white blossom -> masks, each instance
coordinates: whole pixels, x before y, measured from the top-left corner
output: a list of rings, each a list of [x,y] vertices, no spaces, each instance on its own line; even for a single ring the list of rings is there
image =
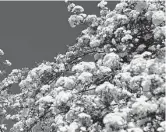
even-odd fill
[[[6,124],[1,124],[0,126],[1,130],[7,130]]]
[[[90,47],[93,47],[91,48],[96,47],[100,46],[100,40],[95,39],[90,42]]]
[[[166,130],[166,121],[162,121],[160,124],[161,127],[165,130]]]
[[[2,49],[0,49],[0,56],[4,55],[4,53]]]
[[[88,44],[90,40],[90,36],[87,34],[84,35],[78,39],[78,43]]]
[[[72,10],[75,6],[75,5],[76,4],[72,3],[70,4],[69,4],[67,8],[70,13]]]
[[[91,118],[90,115],[89,115],[85,113],[81,113],[77,116],[80,118],[89,118],[90,119]]]
[[[88,15],[85,20],[85,21],[93,27],[98,25],[97,18],[97,16],[95,15]]]
[[[130,66],[130,71],[134,73],[133,74],[137,75],[144,71],[146,67],[146,60],[141,57],[138,56],[138,58],[135,58],[131,61]],[[136,57],[136,56],[135,55],[135,57]]]
[[[98,73],[108,73],[112,71],[109,67],[103,66],[99,66],[99,67]]]
[[[6,66],[11,66],[12,64],[9,60],[5,60],[4,64],[8,65]]]
[[[78,64],[73,66],[72,71],[80,72],[87,71],[91,71],[91,72],[97,69],[96,68],[96,67],[94,62],[82,62],[78,63]]]
[[[127,24],[129,20],[129,19],[126,15],[116,14],[117,15],[113,17],[115,17],[114,20],[115,20],[122,23],[123,24]]]
[[[49,95],[47,95],[45,96],[40,98],[36,103],[44,102],[45,103],[49,103],[54,101],[53,97]]]
[[[59,71],[64,71],[65,69],[65,65],[63,63],[60,63],[59,65],[58,63]]]
[[[36,78],[42,74],[43,74],[44,71],[51,72],[52,68],[51,66],[43,63],[41,64],[37,67],[36,67],[30,71],[29,70],[28,76],[32,78]]]
[[[63,91],[59,92],[59,93],[56,97],[54,102],[56,106],[58,106],[62,104],[63,103],[67,103],[67,102],[72,96],[73,95],[69,92],[66,92]]]
[[[158,25],[160,25],[164,20],[165,22],[165,15],[163,11],[159,10],[159,11],[154,12],[152,16],[152,20],[153,24],[157,26]]]
[[[112,25],[114,24],[114,17],[110,18],[107,18],[105,22],[105,26]],[[108,28],[107,26],[106,28]]]
[[[22,129],[23,125],[24,124],[20,121],[16,123],[13,125],[13,129],[14,128],[19,131]]]
[[[30,125],[34,123],[35,119],[33,118],[29,118],[26,120],[26,124],[29,128]]]
[[[142,97],[136,102],[132,105],[132,110],[133,114],[139,114],[137,115],[141,117],[144,116],[142,117],[146,116],[147,112],[151,113],[152,111],[152,113],[156,111],[158,107],[158,105],[156,103],[152,102],[145,102],[144,96]]]
[[[79,15],[71,15],[69,19],[68,20],[71,27],[73,28],[80,24],[81,24],[81,21],[82,23],[84,19],[83,16]]]
[[[65,0],[65,3],[68,3],[68,0]]]
[[[136,126],[134,122],[129,122],[128,125],[129,130],[131,128],[135,128]]]
[[[161,132],[165,132],[165,130],[161,127],[160,127],[156,129],[158,130],[156,131]]]
[[[75,78],[69,77],[60,77],[56,82],[56,86],[59,87],[60,86],[70,89],[74,87],[75,83],[73,79]]]
[[[116,89],[114,85],[108,82],[104,82],[104,83],[96,87],[96,92],[98,93],[103,91],[104,93],[104,91],[107,92],[112,91],[110,92],[115,92],[115,88]]]
[[[30,86],[31,81],[32,83],[32,78],[28,75],[25,80],[22,80],[19,84],[20,87],[22,88]]]
[[[45,92],[46,91],[50,89],[50,85],[44,85],[41,87],[41,91]]]
[[[82,125],[86,126],[90,126],[91,124],[91,116],[85,113],[82,113],[78,114],[79,121],[80,121]]]
[[[79,79],[82,83],[89,82],[90,82],[92,78],[92,74],[88,72],[84,72],[79,75],[81,76],[78,76],[78,81]]]
[[[115,8],[115,10],[120,12],[125,9],[125,8],[127,5],[127,3],[125,2],[120,2],[122,3],[118,3]]]
[[[106,18],[110,18],[114,16],[116,13],[115,11],[111,11],[107,13],[109,14],[106,15]]]
[[[118,128],[122,128],[126,123],[126,121],[119,115],[115,113],[110,113],[108,114],[104,117],[103,122],[105,124],[109,124],[107,125],[113,126]]]
[[[103,61],[103,65],[108,67],[112,69],[114,67],[120,66],[119,65],[119,63],[120,59],[118,55],[114,53],[108,53],[110,54],[106,54],[104,57]]]
[[[128,34],[124,36],[121,40],[123,42],[127,41],[132,39],[132,36]]]
[[[125,31],[125,27],[119,27],[119,29],[118,27],[114,33],[116,37],[120,36],[118,35],[124,32]]]
[[[57,115],[54,120],[57,126],[58,125],[62,125],[64,123],[63,118],[63,116],[61,115]]]
[[[132,10],[129,14],[130,17],[136,20],[138,16],[140,13],[138,11],[134,10]]]
[[[78,6],[74,6],[71,12],[77,13],[81,13],[84,12],[84,8],[82,6],[76,5]]]
[[[103,8],[107,5],[107,2],[105,0],[101,0],[101,1],[98,5],[98,7]]]
[[[69,125],[68,132],[74,132],[78,131],[79,127],[78,123],[74,122],[73,122]]]
[[[153,31],[155,40],[156,39],[161,38],[161,36],[166,36],[166,31],[165,33],[166,27],[166,26],[160,27],[158,25]]]

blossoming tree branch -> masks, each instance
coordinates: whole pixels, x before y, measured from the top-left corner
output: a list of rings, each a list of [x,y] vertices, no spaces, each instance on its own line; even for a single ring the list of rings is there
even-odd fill
[[[98,5],[100,12],[100,16],[92,15],[88,15],[84,13],[84,8],[71,2],[66,1],[68,11],[72,13],[68,20],[71,27],[75,27],[81,24],[87,25],[86,29],[82,31],[73,46],[68,47],[66,54],[60,54],[56,56],[54,62],[42,62],[32,69],[15,69],[1,81],[0,90],[1,94],[0,99],[0,111],[1,117],[0,131],[4,131],[7,126],[3,122],[6,120],[13,120],[14,124],[10,131],[13,132],[166,132],[165,109],[166,102],[165,91],[166,86],[165,57],[165,44],[166,29],[165,22],[166,18],[165,7],[165,1],[160,0],[156,1],[144,0],[140,1],[128,0],[122,0],[112,12],[107,6],[107,2],[103,0]],[[13,94],[9,91],[14,83],[19,84],[21,92],[18,94]],[[94,58],[92,62],[85,62],[83,58],[90,55]],[[0,55],[3,55],[3,51],[0,51]],[[10,65],[8,60],[5,64]]]

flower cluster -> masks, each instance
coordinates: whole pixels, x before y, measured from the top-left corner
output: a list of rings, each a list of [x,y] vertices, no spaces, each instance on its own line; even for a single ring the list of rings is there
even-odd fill
[[[10,94],[9,94],[11,89],[11,85],[15,83],[18,83],[19,79],[21,79],[22,75],[21,76],[22,71],[17,69],[13,69],[11,73],[9,75],[8,73],[8,69],[6,69],[12,65],[12,63],[10,61],[5,59],[3,50],[1,48],[0,51],[0,81],[1,79],[0,84],[0,122],[1,122],[0,126],[0,130],[3,131],[7,130],[7,126],[8,125],[4,124],[6,114],[7,116],[7,111],[9,107],[7,106],[10,104],[9,97],[10,99]]]
[[[107,6],[107,2],[103,0],[98,4],[100,11],[100,16],[83,14],[84,10],[81,6],[68,2],[68,11],[72,13],[68,20],[71,27],[75,27],[80,24],[88,25],[86,29],[82,31],[75,44],[69,47],[65,55],[60,54],[55,58],[55,62],[44,62],[29,71],[26,77],[22,77],[19,85],[22,93],[10,97],[10,106],[18,111],[9,118],[15,117],[18,121],[12,128],[13,132],[23,131],[26,132],[37,128],[41,131],[72,132],[160,132],[165,132],[165,106],[166,102],[165,93],[166,80],[165,63],[165,13],[165,6],[163,1],[152,1],[144,0],[140,1],[124,0],[117,4],[114,10],[110,11]],[[88,56],[93,56],[94,61],[86,62],[84,58]]]

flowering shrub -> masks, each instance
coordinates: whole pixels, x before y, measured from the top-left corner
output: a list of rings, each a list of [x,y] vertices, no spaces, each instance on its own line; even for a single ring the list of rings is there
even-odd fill
[[[146,0],[138,1],[123,0],[117,5],[113,11],[110,11],[106,1],[102,0],[98,5],[100,12],[100,16],[83,14],[84,10],[81,6],[66,1],[68,5],[68,11],[72,13],[68,20],[71,27],[75,27],[81,24],[86,24],[87,28],[82,31],[75,44],[69,47],[65,55],[60,54],[55,58],[55,62],[44,62],[29,71],[25,77],[21,77],[25,71],[18,75],[21,80],[19,84],[22,93],[9,96],[9,106],[16,112],[5,115],[7,119],[15,120],[16,122],[11,129],[11,132],[100,132],[162,132],[166,131],[165,124],[165,106],[166,102],[165,93],[165,82],[166,78],[165,65],[165,17],[165,1],[150,1]],[[88,55],[94,56],[94,61],[90,62],[85,62],[84,57]],[[3,85],[7,85],[5,79]],[[16,71],[11,72],[12,76]],[[9,80],[12,80],[9,75]],[[17,80],[15,77],[14,82]]]

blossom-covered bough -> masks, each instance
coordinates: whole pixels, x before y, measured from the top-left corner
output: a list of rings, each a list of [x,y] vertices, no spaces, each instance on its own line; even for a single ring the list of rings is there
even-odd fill
[[[165,80],[165,28],[166,30],[165,22],[166,18],[164,1],[144,1],[124,0],[117,4],[114,10],[110,11],[106,1],[102,0],[98,5],[100,12],[100,16],[83,14],[84,10],[81,6],[68,2],[68,11],[72,13],[68,20],[71,27],[75,27],[81,24],[86,24],[87,28],[82,31],[75,44],[69,47],[66,54],[60,54],[55,58],[55,62],[43,62],[33,69],[29,70],[28,75],[26,70],[22,70],[19,83],[21,93],[13,95],[9,94],[9,101],[8,106],[15,112],[6,114],[6,119],[15,120],[15,123],[11,129],[11,132],[158,132],[162,132],[166,131],[165,110],[166,101],[165,92],[166,85]],[[94,56],[94,61],[89,62],[85,62],[83,58],[88,55]],[[7,87],[2,88],[7,90]],[[3,84],[5,85],[5,80]]]
[[[8,61],[10,60],[5,60],[3,56],[4,54],[3,50],[1,48],[0,51],[0,79],[2,82],[3,78],[5,78],[7,73],[6,70],[8,66],[11,66],[11,62]],[[5,128],[4,124],[2,124],[4,120],[6,111],[5,107],[6,108],[7,101],[5,96],[3,95],[1,95],[0,98],[0,131],[3,131],[4,127]]]
[[[12,84],[18,83],[22,78],[23,80],[24,75],[26,75],[28,69],[27,68],[23,68],[22,70],[17,69],[13,69],[11,73],[9,75],[8,72],[8,67],[9,67],[13,64],[10,61],[5,59],[3,50],[1,48],[0,50],[0,132],[2,132],[7,129],[5,124],[3,123],[5,120],[6,115],[8,114],[8,110],[10,107],[10,100]]]

